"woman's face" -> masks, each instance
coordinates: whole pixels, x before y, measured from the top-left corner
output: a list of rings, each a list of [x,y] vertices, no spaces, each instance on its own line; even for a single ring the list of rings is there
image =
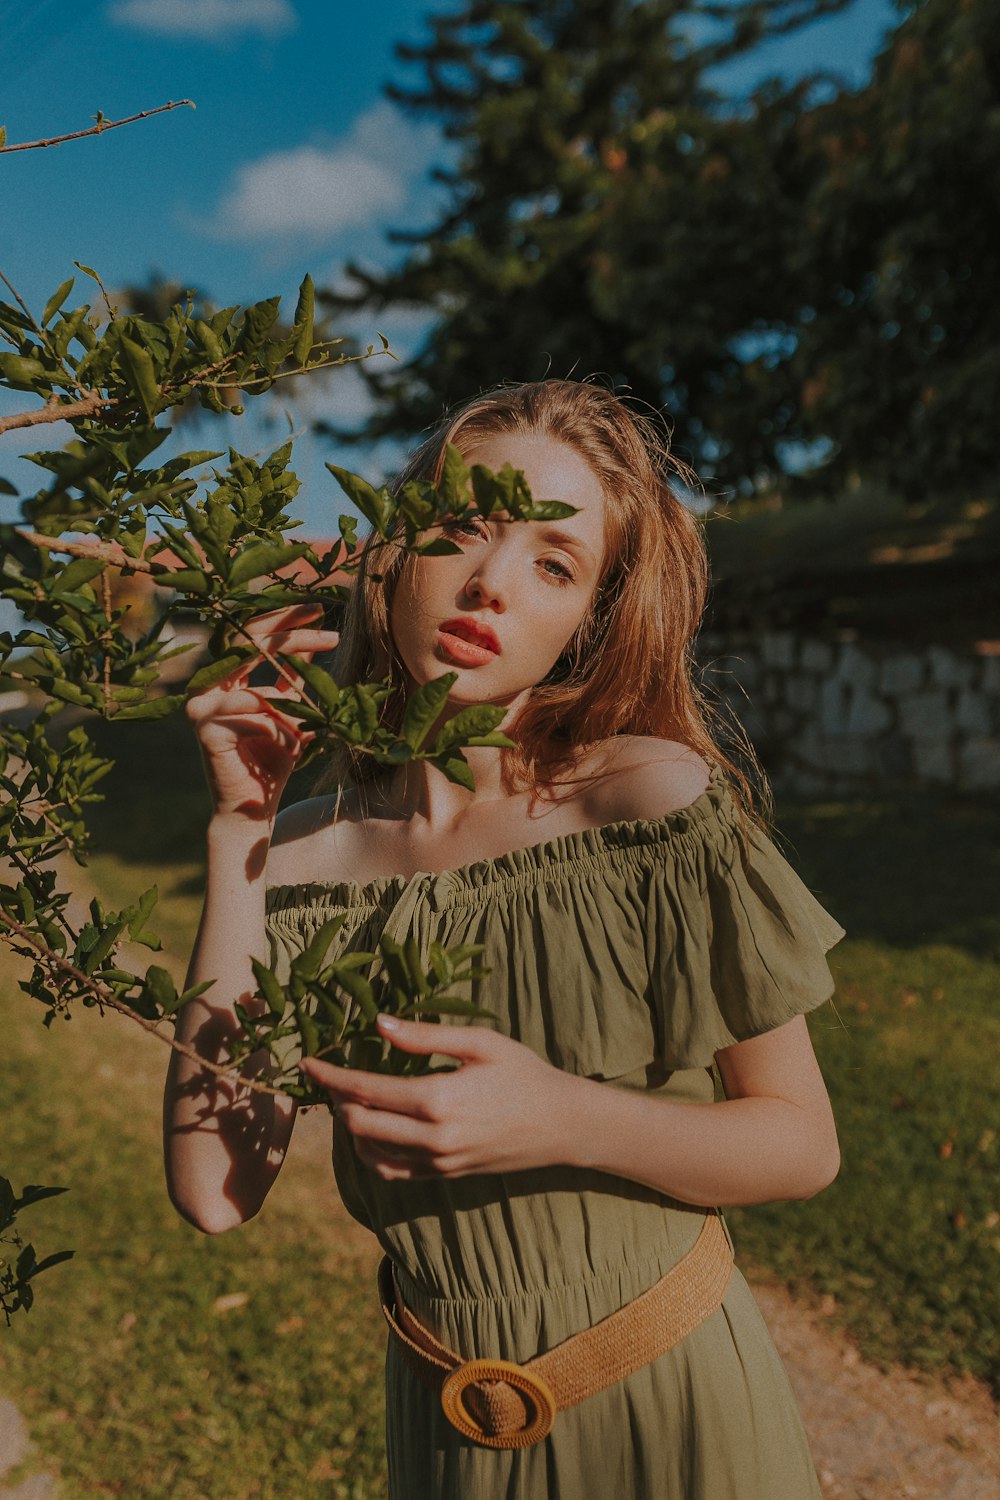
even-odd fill
[[[466,462],[499,471],[506,462],[523,471],[534,501],[557,500],[576,506],[576,514],[559,521],[466,520],[448,527],[445,534],[462,548],[458,554],[414,559],[395,587],[390,625],[397,649],[412,681],[421,685],[451,670],[459,675],[448,700],[455,705],[485,702],[511,706],[547,675],[586,616],[602,572],[605,543],[605,500],[599,480],[583,459],[568,445],[547,436],[496,436],[463,453]]]

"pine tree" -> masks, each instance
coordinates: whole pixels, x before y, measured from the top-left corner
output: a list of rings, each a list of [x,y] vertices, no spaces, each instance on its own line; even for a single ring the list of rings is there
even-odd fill
[[[447,208],[428,232],[392,237],[407,248],[399,268],[380,276],[349,266],[357,294],[325,297],[329,307],[377,310],[405,304],[430,311],[434,325],[416,357],[391,373],[366,375],[377,406],[362,435],[413,434],[435,420],[447,405],[504,379],[598,374],[669,414],[678,450],[719,481],[743,483],[778,469],[781,444],[799,435],[788,372],[802,296],[794,246],[805,187],[792,127],[809,100],[811,84],[765,90],[748,106],[737,109],[705,80],[709,69],[773,35],[843,6],[848,0],[765,0],[708,5],[675,0],[529,0],[476,0],[460,14],[433,18],[427,45],[398,48],[400,58],[423,69],[422,87],[389,90],[404,110],[439,119],[456,152],[455,166],[438,175],[447,188]]]

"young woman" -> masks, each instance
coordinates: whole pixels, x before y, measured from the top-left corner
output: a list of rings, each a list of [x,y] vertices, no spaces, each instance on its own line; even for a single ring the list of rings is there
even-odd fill
[[[329,791],[277,812],[304,735],[273,703],[288,687],[250,688],[249,667],[191,701],[213,799],[206,901],[188,981],[219,981],[182,1016],[182,1035],[208,1057],[223,1058],[235,1025],[231,1002],[254,988],[248,955],[264,953],[265,922],[278,977],[323,920],[345,914],[337,943],[372,949],[382,935],[485,945],[475,999],[498,1016],[497,1026],[380,1022],[387,1044],[456,1061],[454,1071],[401,1079],[304,1062],[335,1104],[334,1165],[346,1207],[377,1235],[389,1259],[380,1283],[390,1328],[387,1371],[389,1487],[396,1500],[532,1500],[614,1495],[624,1500],[806,1500],[820,1493],[786,1376],[732,1255],[717,1206],[809,1197],[831,1181],[839,1164],[835,1125],[803,1017],[833,989],[823,954],[841,935],[754,822],[741,780],[715,744],[691,676],[690,651],[704,601],[705,566],[699,527],[670,490],[668,457],[649,426],[603,388],[555,380],[499,390],[468,404],[419,452],[405,475],[436,476],[448,441],[471,463],[523,469],[534,498],[567,501],[576,513],[561,522],[465,521],[447,528],[459,552],[416,559],[393,544],[368,550],[336,661],[341,682],[392,674],[397,715],[412,687],[454,670],[448,714],[472,703],[503,704],[518,751],[472,750],[473,793],[422,764],[393,769],[347,757],[329,769]],[[175,1053],[167,1093],[167,1154],[172,1197],[184,1216],[211,1233],[242,1222],[259,1210],[288,1144],[294,1109],[217,1083]],[[335,643],[298,607],[255,622],[262,643],[307,657]]]

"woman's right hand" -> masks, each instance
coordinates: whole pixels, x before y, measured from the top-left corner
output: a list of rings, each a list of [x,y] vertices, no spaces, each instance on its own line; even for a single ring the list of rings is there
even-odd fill
[[[302,678],[283,662],[288,678],[268,686],[249,686],[249,677],[265,658],[259,655],[248,659],[238,670],[188,699],[185,709],[198,737],[215,816],[240,815],[250,820],[273,822],[288,779],[314,733],[299,720],[275,707],[272,700],[301,698]],[[322,614],[322,606],[302,604],[268,612],[250,621],[246,628],[252,639],[270,653],[291,653],[309,661],[316,653],[330,651],[339,643],[336,631],[309,628]]]

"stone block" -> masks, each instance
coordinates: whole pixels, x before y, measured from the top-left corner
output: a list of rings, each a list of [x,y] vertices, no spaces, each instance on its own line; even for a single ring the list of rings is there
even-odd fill
[[[936,740],[918,740],[914,741],[913,752],[914,772],[921,780],[945,784],[953,784],[955,779],[955,754],[951,743],[948,739]]]
[[[889,696],[902,697],[918,690],[922,684],[924,675],[924,664],[920,657],[911,653],[904,654],[898,653],[885,658],[881,663],[880,684],[883,692]]]
[[[814,678],[798,673],[791,673],[785,680],[785,702],[788,708],[803,714],[813,712],[818,704],[820,693],[820,685]]]
[[[868,777],[875,771],[876,765],[875,751],[869,739],[863,736],[843,735],[828,747],[828,769],[840,778]]]
[[[823,683],[820,690],[819,715],[819,725],[823,735],[837,735],[847,732],[847,689],[845,684],[837,678],[831,678]]]
[[[762,681],[759,696],[765,704],[771,705],[781,703],[784,693],[784,679],[781,673],[773,670],[765,671]]]
[[[887,703],[866,688],[860,688],[851,692],[849,696],[846,721],[846,730],[853,735],[876,737],[888,730],[892,722],[892,711]]]
[[[911,744],[899,733],[892,732],[879,739],[874,746],[874,751],[877,768],[882,775],[889,778],[902,778],[912,774],[913,766],[913,753]]]
[[[948,695],[944,689],[935,689],[902,696],[899,705],[899,721],[902,732],[915,740],[941,741],[949,739],[952,732],[951,715],[949,711]]]
[[[761,654],[764,665],[771,668],[790,669],[795,665],[795,657],[796,637],[790,632],[771,632],[764,635],[761,645]]]
[[[847,643],[841,646],[837,659],[836,676],[841,682],[850,683],[853,687],[875,689],[878,677],[878,665],[873,657],[853,643]]]
[[[989,735],[992,727],[992,718],[990,701],[985,694],[969,690],[963,690],[959,694],[955,712],[955,721],[959,729],[972,734]]]
[[[961,787],[967,790],[992,790],[1000,787],[1000,737],[984,736],[972,736],[958,748],[958,780]]]
[[[965,687],[971,684],[974,674],[974,663],[967,658],[960,657],[948,649],[933,645],[927,650],[926,657],[930,670],[930,679],[933,685],[944,687]]]
[[[801,668],[807,671],[822,674],[829,672],[833,668],[834,658],[834,649],[830,643],[814,639],[808,639],[803,641],[800,649],[799,660]]]

